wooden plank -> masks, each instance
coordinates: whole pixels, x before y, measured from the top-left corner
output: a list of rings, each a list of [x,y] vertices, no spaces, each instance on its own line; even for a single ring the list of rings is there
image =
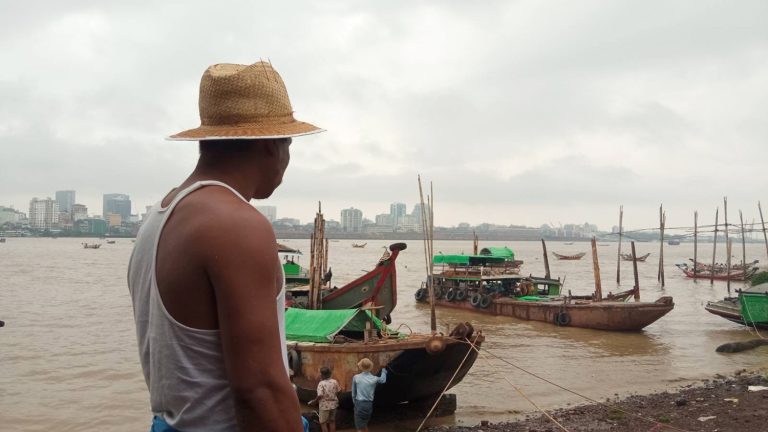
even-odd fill
[[[635,241],[631,241],[631,246],[633,261],[633,269],[635,285],[634,286],[634,298],[636,302],[640,301],[640,295],[639,278],[637,264],[637,259],[635,247]]]
[[[591,241],[592,251],[593,265],[593,269],[595,285],[595,301],[599,302],[602,301],[602,295],[601,284],[600,271],[597,252],[596,240],[594,236],[593,236]]]

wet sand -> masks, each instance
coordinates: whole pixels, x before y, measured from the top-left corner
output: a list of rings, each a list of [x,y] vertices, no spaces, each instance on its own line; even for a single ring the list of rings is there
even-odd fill
[[[637,432],[682,430],[689,431],[747,432],[768,430],[768,389],[760,391],[749,391],[750,386],[768,387],[768,370],[746,372],[742,370],[731,377],[716,376],[711,379],[670,391],[605,400],[605,405],[591,404],[553,411],[549,414],[569,431],[614,431]],[[473,426],[440,426],[427,429],[432,432],[463,432],[476,431],[493,432],[497,431],[512,432],[556,431],[563,430],[542,414],[529,416],[515,421],[491,423]]]

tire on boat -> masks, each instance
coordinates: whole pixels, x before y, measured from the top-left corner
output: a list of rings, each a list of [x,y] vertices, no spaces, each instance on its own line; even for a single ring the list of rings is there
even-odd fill
[[[424,288],[419,288],[415,293],[415,299],[420,302],[425,300],[427,292],[428,291]]]
[[[390,325],[392,321],[391,316],[392,315],[388,314],[384,316],[382,320],[385,324]]]
[[[571,319],[570,314],[564,311],[563,311],[556,313],[554,320],[555,324],[559,326],[567,326],[571,323]]]
[[[486,309],[492,302],[492,300],[490,296],[486,294],[480,296],[479,307]]]
[[[469,299],[470,304],[475,307],[479,307],[479,306],[481,299],[481,294],[477,293],[475,293],[471,295]]]
[[[456,297],[456,290],[452,288],[449,288],[445,294],[445,299],[449,301],[453,301]]]
[[[291,348],[287,350],[288,362],[289,368],[293,371],[295,376],[301,372],[301,356],[295,349]]]
[[[458,301],[462,301],[466,299],[467,297],[467,290],[462,288],[459,288],[456,292],[455,300]]]

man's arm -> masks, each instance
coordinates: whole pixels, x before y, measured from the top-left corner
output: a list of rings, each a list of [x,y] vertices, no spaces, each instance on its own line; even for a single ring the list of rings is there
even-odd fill
[[[382,376],[378,377],[377,382],[378,384],[382,384],[386,383],[387,374],[387,370],[385,366],[381,371],[381,375]]]
[[[282,287],[277,286],[279,276],[274,233],[267,220],[253,209],[239,208],[232,211],[216,231],[207,237],[206,271],[214,288],[226,370],[233,393],[240,432],[257,431],[301,431],[302,427],[297,397],[284,368],[277,316],[276,295]]]

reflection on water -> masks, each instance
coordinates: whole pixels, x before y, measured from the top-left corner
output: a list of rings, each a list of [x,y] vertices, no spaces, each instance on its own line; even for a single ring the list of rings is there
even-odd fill
[[[117,431],[145,430],[149,417],[147,393],[138,362],[130,302],[125,283],[125,272],[132,245],[127,239],[95,250],[84,250],[77,239],[11,239],[0,247],[0,316],[8,325],[0,330],[0,365],[0,424],[9,430],[84,430],[96,424],[105,429]],[[639,243],[637,254],[653,253],[647,262],[638,264],[642,299],[650,302],[665,294],[674,296],[676,307],[672,312],[640,333],[618,333],[555,326],[544,323],[483,315],[456,309],[438,309],[439,330],[446,332],[457,322],[468,321],[487,336],[485,348],[512,364],[596,399],[637,391],[650,391],[743,368],[768,367],[768,357],[760,349],[729,356],[714,351],[719,344],[753,338],[747,329],[705,312],[704,303],[726,296],[725,283],[687,280],[673,265],[692,256],[692,244],[665,248],[666,287],[662,289],[656,280],[658,244]],[[496,420],[533,409],[503,378],[509,379],[542,407],[548,408],[584,402],[577,397],[545,383],[491,356],[480,357],[464,381],[454,388],[460,407],[455,415],[436,422],[472,424],[482,419]],[[429,331],[429,306],[415,303],[412,295],[422,282],[425,271],[421,241],[411,241],[398,260],[398,306],[393,314],[394,326],[405,323],[415,331]],[[329,262],[334,274],[333,284],[340,286],[373,267],[389,241],[369,241],[365,249],[352,249],[350,240],[332,241]],[[593,289],[592,263],[588,255],[580,261],[550,261],[553,276],[566,277],[566,289],[576,294],[590,294]],[[616,245],[599,248],[604,292],[629,289],[632,284],[632,263],[622,262],[622,286],[615,286]],[[523,273],[544,274],[539,242],[484,242],[481,246],[510,246],[525,263]],[[471,250],[471,242],[436,241],[435,250],[448,254]],[[565,254],[588,252],[589,243],[550,244],[548,249]],[[375,427],[375,431],[414,429],[417,422]],[[765,252],[761,245],[747,245],[748,257],[761,259]],[[309,240],[284,240],[285,244],[308,251]]]

